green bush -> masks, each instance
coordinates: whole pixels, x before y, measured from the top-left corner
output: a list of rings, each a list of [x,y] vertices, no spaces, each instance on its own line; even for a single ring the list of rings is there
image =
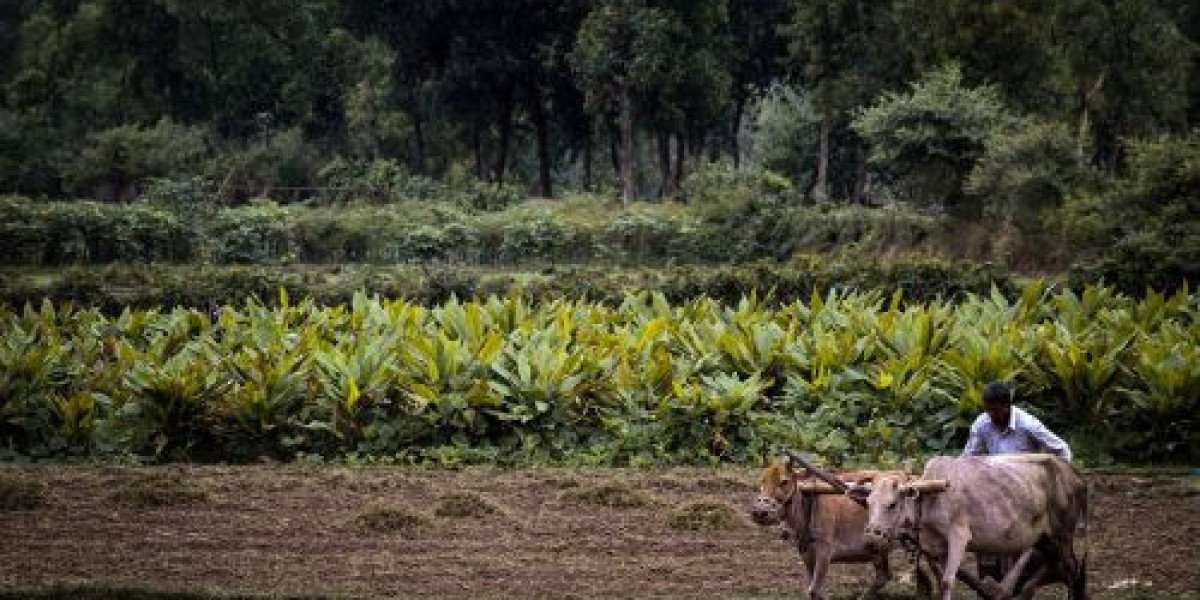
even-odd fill
[[[187,225],[173,212],[144,203],[119,206],[90,202],[66,203],[35,203],[13,199],[0,200],[0,236],[13,241],[0,250],[0,262],[11,264],[56,265],[76,263],[138,262],[175,261],[188,259],[193,251],[191,238]]]
[[[206,227],[205,253],[211,262],[242,264],[267,264],[279,262],[289,262],[295,257],[293,230],[288,211],[269,201],[261,201],[249,206],[223,211]]]
[[[1169,293],[1186,285],[1194,290],[1200,282],[1200,219],[1196,216],[1200,207],[1200,132],[1181,138],[1164,138],[1138,142],[1131,146],[1128,173],[1105,198],[1099,211],[1101,222],[1107,225],[1107,235],[1099,235],[1098,259],[1077,266],[1072,273],[1072,283],[1078,287],[1094,281],[1104,281],[1127,293],[1140,295],[1151,289]]]
[[[77,159],[63,170],[70,191],[81,197],[91,197],[107,201],[132,199],[138,195],[143,182],[152,178],[177,177],[183,174],[197,174],[211,152],[207,133],[200,129],[175,124],[169,119],[162,119],[153,127],[126,125],[90,134]]]
[[[918,204],[939,205],[956,214],[972,217],[980,215],[980,204],[966,196],[963,189],[968,175],[978,159],[984,155],[986,142],[1008,119],[999,88],[987,85],[976,88],[965,87],[959,66],[952,64],[927,73],[905,93],[888,93],[855,116],[852,127],[870,146],[869,160],[892,180],[895,188],[905,199]]]

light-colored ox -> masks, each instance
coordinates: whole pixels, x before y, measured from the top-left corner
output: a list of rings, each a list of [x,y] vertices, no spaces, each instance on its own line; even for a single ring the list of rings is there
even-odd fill
[[[868,514],[866,509],[850,497],[840,494],[802,494],[797,491],[801,483],[814,480],[806,471],[797,472],[790,458],[783,461],[774,461],[765,468],[761,477],[759,494],[750,511],[751,518],[760,526],[773,526],[782,522],[788,531],[788,537],[795,543],[803,562],[807,585],[806,597],[812,600],[821,600],[829,567],[833,563],[872,563],[875,570],[874,580],[860,598],[873,599],[892,577],[888,559],[888,549],[869,547],[865,533]],[[834,473],[838,479],[855,486],[862,486],[883,475],[898,475],[902,472],[870,471]],[[918,584],[928,588],[929,584],[922,573],[918,573]]]
[[[1077,525],[1084,519],[1087,507],[1086,485],[1075,467],[1055,456],[1013,454],[979,457],[937,457],[928,462],[921,478],[926,482],[941,480],[948,482],[946,490],[933,493],[921,491],[923,485],[901,475],[877,478],[868,497],[869,515],[867,530],[871,545],[881,549],[901,540],[918,544],[943,564],[934,563],[942,600],[951,600],[955,575],[967,551],[1019,558],[999,587],[1003,597],[1012,593],[1023,576],[1029,579],[1021,597],[1029,598],[1037,586],[1058,582],[1065,583],[1071,600],[1086,599],[1085,565],[1075,556],[1074,539]]]

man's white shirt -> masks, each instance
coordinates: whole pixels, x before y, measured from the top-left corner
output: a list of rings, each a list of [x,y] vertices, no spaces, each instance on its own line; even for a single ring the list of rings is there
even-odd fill
[[[968,441],[962,454],[963,456],[1047,452],[1058,456],[1069,462],[1073,457],[1068,445],[1059,437],[1048,429],[1036,417],[1017,407],[1012,406],[1008,426],[1003,429],[996,427],[987,413],[980,414],[973,423]]]

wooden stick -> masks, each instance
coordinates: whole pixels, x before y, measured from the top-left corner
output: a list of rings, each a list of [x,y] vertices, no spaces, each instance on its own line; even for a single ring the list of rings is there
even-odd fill
[[[949,486],[949,481],[941,479],[932,479],[928,480],[922,479],[918,479],[905,485],[922,493],[937,493],[945,491]]]
[[[819,479],[823,481],[845,493],[856,502],[865,508],[867,504],[866,500],[849,494],[849,488],[845,483],[838,480],[819,468],[810,463],[793,451],[787,451],[786,453],[793,463],[799,464]],[[972,574],[960,568],[956,574],[957,578],[964,583],[981,597],[990,600],[1000,600],[993,593],[992,589],[985,585]],[[917,551],[933,564],[937,559],[925,549],[918,546]]]
[[[802,493],[821,494],[842,494],[846,492],[833,486],[828,483],[821,481],[802,481],[797,484],[797,491]]]

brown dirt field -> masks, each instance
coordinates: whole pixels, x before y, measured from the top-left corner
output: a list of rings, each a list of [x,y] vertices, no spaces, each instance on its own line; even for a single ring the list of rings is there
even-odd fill
[[[5,473],[44,483],[39,505],[0,508],[0,590],[39,590],[54,586],[200,591],[223,594],[266,594],[350,597],[691,598],[800,597],[802,589],[797,555],[773,530],[754,527],[743,514],[754,493],[753,469],[682,469],[620,470],[471,468],[457,471],[391,468],[275,466],[141,468],[101,467],[5,467]],[[1177,476],[1089,475],[1094,487],[1089,579],[1096,599],[1200,597],[1200,482]],[[739,512],[733,529],[716,531],[672,529],[674,508],[706,499],[727,503]],[[834,597],[849,598],[861,592],[870,568],[838,565],[832,571]],[[441,497],[460,492],[457,503],[481,501],[497,511],[484,517],[437,516]],[[911,597],[913,586],[895,582],[887,587],[892,597]],[[375,520],[396,525],[379,531],[363,524],[371,510]],[[160,494],[130,493],[131,486],[161,486]],[[1060,588],[1041,592],[1039,598],[1065,597]],[[908,561],[898,554],[895,563],[902,570]]]

